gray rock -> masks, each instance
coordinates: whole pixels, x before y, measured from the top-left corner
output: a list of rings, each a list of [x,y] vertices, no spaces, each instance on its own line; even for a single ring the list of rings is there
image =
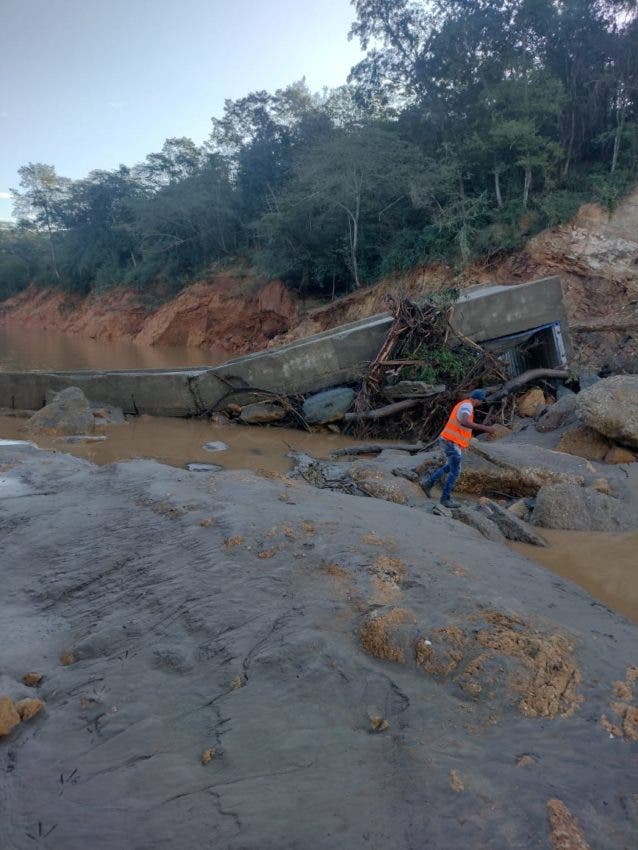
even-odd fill
[[[2,592],[0,692],[20,697],[20,678],[36,663],[46,677],[41,694],[47,706],[33,726],[18,727],[0,748],[0,788],[2,849],[127,850],[211,847],[253,850],[408,848],[548,847],[547,799],[563,797],[595,850],[635,846],[631,799],[611,792],[635,787],[635,750],[629,741],[612,741],[597,721],[603,715],[622,726],[612,708],[614,685],[635,661],[638,627],[570,582],[459,524],[402,506],[260,477],[249,472],[222,472],[211,481],[149,460],[96,467],[71,455],[2,447],[3,475],[46,498],[2,498]],[[62,667],[56,655],[79,646],[92,655]],[[369,735],[371,713],[390,725],[385,734]],[[466,786],[463,794],[450,788],[451,771]],[[522,753],[532,753],[537,765],[516,766]],[[218,754],[205,768],[199,757],[210,747]]]
[[[340,420],[351,406],[355,395],[353,389],[342,387],[315,394],[307,398],[302,406],[302,415],[309,424],[323,424]]]
[[[489,540],[496,542],[503,542],[505,538],[499,527],[484,513],[464,505],[459,508],[455,508],[452,512],[453,518],[465,524],[479,532],[482,536]]]
[[[27,427],[30,432],[58,432],[73,434],[91,433],[95,428],[95,419],[90,403],[79,387],[68,387],[55,395],[50,403],[37,412],[28,420]]]
[[[544,433],[553,431],[559,428],[573,423],[577,421],[576,408],[576,403],[577,397],[573,392],[569,395],[565,395],[552,405],[541,415],[536,424],[536,429],[540,432]]]
[[[504,536],[508,540],[525,543],[538,546],[548,546],[547,541],[537,534],[523,521],[518,518],[511,512],[491,500],[483,499],[479,508],[492,522],[496,524]]]
[[[268,402],[259,402],[243,407],[240,414],[239,419],[246,424],[263,424],[282,420],[286,415],[286,411],[279,404]]]
[[[204,444],[202,447],[204,449],[211,452],[219,452],[227,450],[229,448],[227,444],[222,441],[212,441]]]
[[[576,405],[577,414],[584,424],[613,440],[638,448],[638,375],[617,375],[600,380],[591,387],[578,395]]]
[[[637,527],[638,519],[621,501],[588,488],[578,487],[565,484],[555,484],[542,487],[538,493],[532,517],[532,523],[537,526],[557,529],[591,531],[622,531]]]
[[[197,472],[206,472],[208,473],[221,471],[223,468],[222,466],[215,464],[209,464],[203,463],[194,462],[186,464],[186,469],[190,471]]]

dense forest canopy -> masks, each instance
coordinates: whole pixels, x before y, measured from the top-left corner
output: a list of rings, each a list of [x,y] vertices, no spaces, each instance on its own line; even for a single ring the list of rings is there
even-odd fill
[[[84,180],[61,177],[52,165],[31,162],[19,170],[20,186],[13,192],[17,225],[0,229],[0,296],[5,297],[33,281],[82,293],[118,285],[134,286],[152,293],[170,293],[197,275],[240,259],[302,291],[328,295],[358,287],[386,273],[439,259],[463,266],[474,258],[511,250],[537,229],[569,218],[584,200],[593,199],[611,207],[638,176],[638,1],[632,0],[353,0],[356,16],[350,36],[359,40],[366,57],[352,70],[346,86],[313,95],[302,80],[274,93],[259,91],[226,103],[221,117],[213,118],[211,135],[201,147],[184,137],[168,138],[161,149],[133,167],[92,171]]]

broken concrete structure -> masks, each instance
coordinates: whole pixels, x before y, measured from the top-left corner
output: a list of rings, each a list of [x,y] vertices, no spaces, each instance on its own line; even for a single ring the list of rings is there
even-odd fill
[[[120,407],[127,413],[183,417],[195,415],[214,409],[238,389],[249,388],[284,394],[302,394],[357,380],[368,362],[374,358],[392,322],[390,314],[378,314],[286,345],[230,360],[212,368],[162,370],[0,373],[0,407],[39,409],[53,393],[70,386],[79,386],[92,401]],[[454,307],[452,321],[455,330],[498,351],[509,363],[513,374],[538,366],[558,367],[564,363],[568,346],[568,330],[560,278],[551,277],[515,286],[489,286],[475,287],[465,292]]]

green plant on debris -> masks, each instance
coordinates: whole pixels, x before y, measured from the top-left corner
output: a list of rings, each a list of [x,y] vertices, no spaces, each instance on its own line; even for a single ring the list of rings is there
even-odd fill
[[[411,365],[402,368],[400,375],[401,380],[417,380],[432,384],[444,384],[448,386],[458,384],[475,362],[477,358],[475,353],[464,349],[453,349],[447,345],[430,346],[422,343],[413,353],[409,359],[419,360],[423,365]]]

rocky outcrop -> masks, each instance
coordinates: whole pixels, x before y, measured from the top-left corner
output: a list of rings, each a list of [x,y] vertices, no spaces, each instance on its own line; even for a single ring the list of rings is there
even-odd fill
[[[600,493],[593,489],[561,484],[542,487],[537,496],[532,516],[532,523],[537,526],[556,529],[590,531],[607,531],[614,532],[632,529],[638,526],[638,519],[626,505],[617,499]]]
[[[609,439],[626,444],[631,447],[638,448],[638,375],[616,375],[597,382],[591,387],[579,394],[577,400],[577,412],[580,418],[585,424]]]
[[[46,720],[33,735],[18,726],[0,746],[0,800],[11,816],[2,822],[3,846],[19,848],[41,845],[81,850],[89,843],[105,848],[206,847],[264,849],[458,848],[549,847],[548,798],[564,798],[585,839],[599,850],[634,846],[635,814],[628,796],[608,789],[633,789],[635,757],[629,737],[612,741],[598,717],[628,728],[633,715],[610,713],[610,696],[634,660],[638,629],[568,582],[452,520],[398,504],[319,490],[282,475],[268,480],[244,471],[205,476],[144,461],[98,468],[69,456],[0,446],[4,476],[30,494],[48,493],[47,498],[2,498],[3,563],[20,567],[3,571],[3,616],[0,621],[3,692],[19,695],[26,664],[46,673]]]

